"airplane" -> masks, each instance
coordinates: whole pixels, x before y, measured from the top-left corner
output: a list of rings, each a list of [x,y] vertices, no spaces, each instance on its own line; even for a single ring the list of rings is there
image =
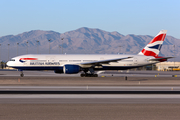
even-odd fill
[[[8,66],[17,69],[21,72],[20,76],[24,77],[23,70],[54,70],[55,73],[62,74],[62,73],[67,74],[76,74],[80,72],[81,72],[81,77],[98,77],[98,74],[95,73],[95,71],[112,70],[124,70],[155,64],[159,62],[163,62],[172,57],[164,57],[158,56],[159,53],[165,38],[167,31],[168,30],[161,30],[137,55],[114,54],[61,54],[30,54],[18,56],[13,58],[9,61],[7,63]]]

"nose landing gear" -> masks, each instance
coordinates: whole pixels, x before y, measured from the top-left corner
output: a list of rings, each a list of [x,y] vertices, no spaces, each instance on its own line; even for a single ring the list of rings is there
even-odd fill
[[[24,77],[23,71],[22,70],[18,70],[20,71],[20,77]]]
[[[24,77],[24,74],[22,73],[19,75],[22,77]]]

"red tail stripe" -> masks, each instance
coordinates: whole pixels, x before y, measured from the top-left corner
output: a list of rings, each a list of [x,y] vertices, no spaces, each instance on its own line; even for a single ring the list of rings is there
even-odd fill
[[[157,36],[156,36],[149,44],[153,43],[157,41],[164,41],[164,38],[166,34],[161,34]]]
[[[20,58],[20,60],[37,60],[37,58]]]
[[[150,51],[143,49],[141,52],[146,56],[154,56],[154,57],[158,55],[152,51]]]

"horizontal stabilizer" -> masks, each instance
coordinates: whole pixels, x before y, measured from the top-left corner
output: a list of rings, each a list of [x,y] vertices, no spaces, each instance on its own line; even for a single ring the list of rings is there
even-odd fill
[[[173,57],[165,57],[161,58],[149,59],[149,61],[155,61],[166,60],[171,58],[175,58]]]

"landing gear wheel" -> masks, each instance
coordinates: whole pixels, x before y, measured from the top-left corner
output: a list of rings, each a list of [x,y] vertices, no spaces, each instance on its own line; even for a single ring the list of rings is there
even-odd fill
[[[98,77],[98,74],[91,74],[90,77]]]
[[[84,77],[85,77],[85,74],[82,74],[79,76]]]
[[[82,74],[79,76],[84,77],[98,77],[98,74]]]
[[[98,74],[94,74],[94,77],[98,77]]]
[[[24,74],[22,73],[21,72],[20,77],[24,77]]]

